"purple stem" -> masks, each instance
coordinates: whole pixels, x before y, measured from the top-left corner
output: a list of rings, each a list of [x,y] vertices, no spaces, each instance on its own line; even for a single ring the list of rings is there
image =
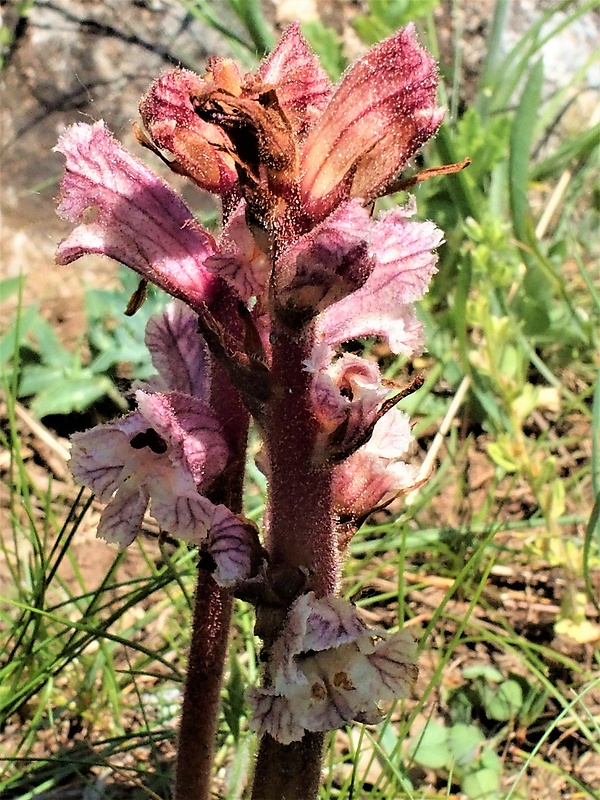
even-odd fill
[[[311,376],[302,366],[312,350],[312,331],[308,329],[299,334],[288,329],[283,322],[274,319],[272,330],[272,371],[273,392],[266,423],[266,439],[269,465],[268,539],[267,544],[274,570],[292,573],[299,568],[307,571],[307,587],[321,597],[337,590],[339,562],[332,510],[332,469],[330,465],[318,463],[315,456],[319,426],[313,414],[310,393]],[[252,800],[311,800],[317,797],[320,777],[324,735],[307,732],[302,740],[288,745],[280,744],[267,734],[261,738],[254,780]],[[261,631],[267,648],[277,636],[275,624],[272,630]]]
[[[194,604],[193,624],[180,727],[175,781],[174,800],[206,800],[211,796],[210,787],[212,775],[214,744],[218,724],[222,675],[226,656],[232,606],[232,598],[226,590],[221,589],[207,572],[199,568]]]
[[[302,568],[308,570],[308,587],[319,596],[335,593],[337,586],[339,563],[332,514],[332,466],[316,462],[315,455],[319,425],[313,414],[310,392],[311,376],[303,367],[303,362],[309,358],[312,348],[312,329],[299,334],[290,330],[275,318],[272,330],[272,373],[273,394],[266,423],[266,441],[269,465],[268,539],[267,544],[273,567]]]

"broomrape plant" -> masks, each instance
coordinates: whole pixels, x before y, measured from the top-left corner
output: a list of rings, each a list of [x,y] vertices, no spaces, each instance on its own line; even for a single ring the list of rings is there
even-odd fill
[[[252,725],[261,737],[252,797],[307,800],[317,794],[324,733],[353,720],[372,723],[381,718],[381,702],[405,696],[416,674],[415,645],[406,630],[390,635],[367,627],[351,604],[337,597],[341,567],[353,534],[372,511],[381,508],[416,482],[416,468],[403,460],[411,442],[410,425],[376,364],[338,349],[347,339],[382,336],[394,353],[411,354],[422,348],[422,329],[412,305],[427,289],[443,234],[430,222],[413,222],[414,202],[372,217],[374,200],[418,181],[397,178],[405,163],[439,127],[443,112],[435,104],[437,77],[434,61],[419,45],[411,25],[373,48],[333,87],[294,24],[255,73],[244,75],[233,61],[215,57],[203,77],[182,69],[160,76],[141,101],[137,138],[170,166],[222,200],[223,226],[216,240],[165,183],[116,143],[103,123],[73,125],[56,147],[67,158],[58,213],[78,225],[58,248],[58,262],[65,265],[90,252],[107,255],[123,263],[176,298],[163,314],[150,320],[145,339],[158,375],[136,388],[136,411],[73,437],[71,471],[106,503],[97,534],[124,547],[136,539],[148,508],[163,530],[198,547],[199,565],[189,669],[183,705],[175,792],[177,800],[208,798],[212,749],[233,596],[255,604],[257,633],[263,640],[264,681],[248,691]],[[262,438],[261,468],[269,481],[263,532],[242,515],[242,489],[250,418]]]

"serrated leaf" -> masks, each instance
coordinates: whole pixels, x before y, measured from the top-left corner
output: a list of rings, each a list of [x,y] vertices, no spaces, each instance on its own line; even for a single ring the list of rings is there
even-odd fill
[[[38,315],[31,326],[31,333],[35,338],[36,345],[42,362],[51,367],[66,370],[72,369],[75,364],[79,362],[79,357],[68,351],[61,343],[53,328],[46,320]]]

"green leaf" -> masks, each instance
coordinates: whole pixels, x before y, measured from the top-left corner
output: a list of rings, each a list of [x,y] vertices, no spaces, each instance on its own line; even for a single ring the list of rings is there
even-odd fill
[[[369,13],[365,15],[357,15],[352,22],[352,25],[359,36],[366,44],[372,45],[389,36],[411,21],[425,17],[439,5],[440,0],[368,0]]]
[[[499,686],[495,693],[491,689],[483,696],[485,712],[489,719],[499,721],[507,721],[515,717],[520,710],[523,704],[523,693],[520,685],[516,680],[508,679]]]
[[[37,316],[33,322],[31,329],[31,333],[35,338],[40,358],[44,364],[57,369],[67,370],[72,369],[75,364],[79,363],[79,356],[68,351],[61,343],[53,327],[41,316]]]
[[[2,337],[0,337],[0,367],[7,364],[12,358],[18,355],[18,350],[25,344],[27,336],[33,325],[39,313],[39,309],[36,305],[32,305],[20,310],[18,317]]]
[[[466,667],[463,671],[463,677],[468,680],[473,680],[477,678],[483,678],[488,681],[495,683],[500,683],[503,677],[501,672],[495,667],[489,664],[479,664]]]
[[[429,722],[416,740],[416,746],[412,753],[414,760],[419,764],[424,767],[432,769],[440,769],[447,765],[451,760],[451,754],[447,744],[448,736],[448,729],[444,726],[435,722]]]
[[[595,153],[597,160],[598,152],[598,143],[600,139],[600,122],[591,128],[575,136],[569,136],[560,144],[552,155],[544,159],[532,169],[530,177],[534,181],[543,181],[562,172],[570,166],[575,160],[588,159]]]
[[[7,278],[0,280],[0,302],[3,302],[12,296],[20,292],[24,283],[24,275],[18,275],[18,276]]]
[[[58,380],[50,384],[36,395],[31,405],[32,413],[39,418],[52,414],[68,414],[74,411],[84,411],[95,402],[106,395],[111,388],[111,383],[106,377],[91,377],[87,376],[77,380]]]
[[[462,723],[458,723],[449,729],[448,740],[448,748],[453,759],[456,765],[461,768],[466,768],[476,760],[481,745],[485,740],[481,731],[473,725],[469,725]]]
[[[466,795],[473,800],[497,800],[500,786],[500,773],[494,769],[485,768],[470,773],[463,778],[462,783],[462,788]]]

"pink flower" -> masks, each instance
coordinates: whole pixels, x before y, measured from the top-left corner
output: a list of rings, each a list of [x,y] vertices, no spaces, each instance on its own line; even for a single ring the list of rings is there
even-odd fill
[[[367,202],[386,193],[387,187],[407,161],[436,131],[442,121],[443,111],[435,106],[437,75],[434,59],[417,44],[414,26],[410,25],[373,48],[348,71],[317,123],[311,129],[301,155],[301,193],[303,202],[308,203],[321,217],[343,196],[358,197]]]
[[[140,105],[149,138],[144,140],[177,170],[190,176],[198,185],[221,194],[229,220],[218,246],[171,190],[112,139],[103,124],[72,126],[57,145],[68,161],[58,212],[80,225],[59,247],[58,261],[65,264],[87,253],[101,253],[117,259],[201,313],[221,301],[223,278],[234,301],[260,300],[254,316],[277,313],[299,327],[318,314],[317,331],[321,340],[333,345],[355,336],[378,335],[387,338],[394,352],[411,352],[421,344],[421,330],[410,305],[425,289],[435,265],[434,251],[442,237],[432,224],[406,221],[409,211],[394,210],[373,221],[365,207],[394,180],[409,157],[437,130],[443,113],[435,107],[436,71],[432,58],[420,48],[411,25],[374,48],[347,73],[335,91],[295,25],[290,26],[275,50],[252,75],[243,75],[231,60],[213,59],[204,78],[178,69],[157,79]]]
[[[291,608],[279,636],[270,650],[267,662],[267,686],[250,690],[248,698],[252,711],[250,723],[253,728],[270,735],[283,745],[300,740],[306,730],[323,732],[337,728],[353,720],[372,724],[380,721],[383,715],[379,703],[406,696],[416,676],[416,644],[408,632],[403,631],[387,636],[382,632],[369,629],[362,621],[351,604],[332,596],[317,599],[312,592],[299,597]]]
[[[327,458],[343,453],[349,453],[359,445],[366,430],[376,422],[378,412],[390,389],[381,384],[381,375],[377,364],[358,356],[346,353],[335,359],[333,349],[326,345],[315,345],[311,359],[306,362],[306,370],[313,373],[312,396],[315,416],[319,419],[323,433],[322,447]]]
[[[343,520],[363,521],[373,511],[386,505],[403,491],[407,491],[414,485],[417,478],[418,468],[414,465],[405,463],[405,458],[413,441],[407,416],[396,408],[392,408],[376,422],[371,436],[367,442],[335,468],[333,488],[334,502],[338,516]]]
[[[200,94],[216,79],[234,91],[238,88],[241,76],[236,65],[230,61],[220,61],[220,74],[209,73],[204,80],[194,73],[187,70],[178,70],[174,73],[166,73],[154,83],[151,91],[140,102],[140,113],[151,140],[149,142],[142,134],[141,140],[161,155],[161,151],[168,151],[173,159],[167,162],[174,171],[188,175],[199,187],[225,196],[234,189],[237,180],[234,159],[225,152],[229,140],[219,127],[202,121],[196,113],[191,98]]]

